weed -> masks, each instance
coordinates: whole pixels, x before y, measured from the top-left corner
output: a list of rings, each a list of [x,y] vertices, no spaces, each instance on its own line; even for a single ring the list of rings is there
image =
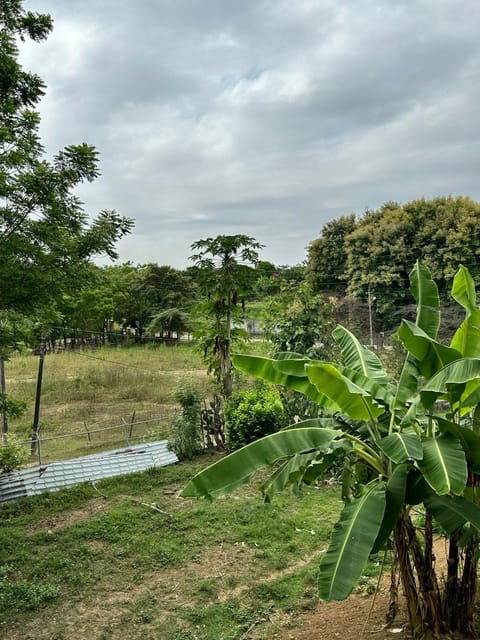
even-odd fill
[[[58,597],[60,590],[58,586],[46,583],[42,583],[21,581],[10,581],[6,579],[0,580],[0,611],[9,611],[14,612],[30,610],[35,610],[45,603],[53,600]]]

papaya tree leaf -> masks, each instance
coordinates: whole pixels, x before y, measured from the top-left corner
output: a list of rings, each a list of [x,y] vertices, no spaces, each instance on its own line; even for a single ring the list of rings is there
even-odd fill
[[[334,527],[329,547],[322,559],[320,566],[319,585],[319,594],[322,599],[329,600],[341,600],[346,598],[351,592],[361,575],[367,563],[368,558],[379,532],[386,506],[385,487],[384,482],[375,482],[365,488],[363,494],[358,498],[353,500],[344,507],[339,520]]]

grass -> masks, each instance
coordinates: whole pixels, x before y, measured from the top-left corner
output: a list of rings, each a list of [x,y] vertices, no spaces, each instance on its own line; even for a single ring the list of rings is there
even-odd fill
[[[104,498],[90,485],[7,504],[0,508],[0,635],[15,640],[58,638],[163,639],[239,640],[250,628],[260,635],[249,634],[249,638],[272,638],[294,613],[310,608],[316,604],[316,570],[321,550],[325,548],[340,507],[337,491],[329,488],[307,488],[302,499],[288,493],[277,496],[272,504],[265,505],[254,485],[213,503],[179,498],[178,491],[195,472],[213,459],[209,456],[161,469],[104,481],[96,485]]]
[[[128,443],[148,441],[168,438],[170,425],[178,406],[171,395],[182,379],[187,378],[193,381],[206,397],[212,392],[201,355],[191,345],[181,344],[173,347],[163,345],[110,349],[106,348],[49,354],[45,358],[40,417],[40,434],[42,438],[42,463],[90,453],[126,444],[125,434],[130,435]],[[28,441],[32,430],[38,363],[38,357],[31,355],[16,355],[6,365],[7,392],[14,398],[26,402],[28,412],[21,418],[11,422],[10,428],[21,440]],[[249,349],[257,351],[266,349],[262,343],[252,343]],[[65,434],[76,434],[66,439]],[[32,463],[38,462],[33,456]]]
[[[153,347],[107,348],[50,354],[45,358],[40,417],[40,432],[42,439],[42,462],[88,454],[107,448],[126,445],[125,433],[132,435],[128,442],[139,442],[168,438],[170,424],[177,408],[172,394],[182,379],[186,378],[193,381],[206,397],[211,391],[204,364],[200,354],[190,345],[181,345],[173,347],[162,345]],[[27,402],[27,412],[23,417],[10,423],[10,429],[25,441],[29,440],[32,427],[38,363],[38,357],[31,355],[16,355],[6,365],[7,391],[13,398]],[[261,344],[254,343],[252,349],[262,348]],[[67,434],[76,434],[72,437],[59,439]],[[136,425],[130,429],[132,418]],[[99,431],[108,427],[109,431]]]

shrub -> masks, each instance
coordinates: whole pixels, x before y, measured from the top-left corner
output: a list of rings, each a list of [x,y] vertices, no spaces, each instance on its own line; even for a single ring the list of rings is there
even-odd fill
[[[286,424],[286,416],[279,393],[274,389],[261,386],[240,391],[233,394],[226,404],[224,409],[227,434],[227,441],[229,449],[236,449],[253,441],[277,431]]]
[[[22,466],[28,460],[28,451],[26,447],[19,444],[14,435],[9,435],[7,440],[3,445],[0,441],[0,473],[9,473]]]
[[[200,452],[202,448],[201,443],[201,432],[200,423],[202,395],[198,388],[190,380],[183,380],[179,385],[173,394],[174,398],[182,407],[182,414],[176,416],[171,427],[171,437],[169,442],[169,446],[177,455],[180,460],[191,459],[195,454]]]

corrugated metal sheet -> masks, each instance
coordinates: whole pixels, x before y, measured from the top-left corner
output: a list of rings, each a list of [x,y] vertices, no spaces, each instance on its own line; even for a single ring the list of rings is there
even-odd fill
[[[164,440],[101,453],[35,467],[31,467],[8,474],[0,475],[0,503],[18,499],[22,497],[36,495],[46,492],[51,492],[85,482],[89,482],[134,472],[144,471],[153,467],[162,467],[179,462],[174,452],[168,450],[167,441]]]

